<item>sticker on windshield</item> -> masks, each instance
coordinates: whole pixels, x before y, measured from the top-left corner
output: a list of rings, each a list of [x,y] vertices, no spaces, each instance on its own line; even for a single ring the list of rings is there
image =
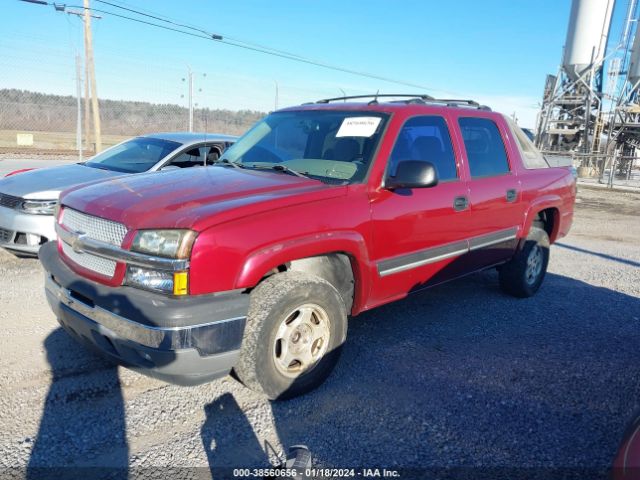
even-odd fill
[[[379,117],[351,117],[343,120],[343,121],[335,137],[371,137],[375,132],[382,119]]]

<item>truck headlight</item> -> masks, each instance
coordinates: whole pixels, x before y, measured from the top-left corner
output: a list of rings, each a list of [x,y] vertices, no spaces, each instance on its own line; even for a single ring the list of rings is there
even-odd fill
[[[137,233],[130,250],[161,257],[180,259],[189,259],[193,243],[196,237],[196,232],[190,230],[168,229],[166,230],[142,230]]]
[[[125,284],[143,289],[155,291],[167,294],[180,295],[184,295],[188,294],[188,272],[173,272],[154,270],[129,265],[127,268],[125,280]]]
[[[20,207],[23,212],[31,214],[40,215],[53,215],[57,204],[57,200],[26,200],[22,202]]]

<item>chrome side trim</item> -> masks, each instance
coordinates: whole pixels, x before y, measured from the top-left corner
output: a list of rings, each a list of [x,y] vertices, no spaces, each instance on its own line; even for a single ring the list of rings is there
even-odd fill
[[[465,242],[458,242],[449,246],[441,247],[437,247],[419,252],[410,256],[401,257],[397,259],[390,260],[378,263],[378,270],[381,277],[408,270],[450,258],[462,255],[468,252],[468,247]],[[391,266],[399,260],[403,260],[403,262],[395,266]],[[415,260],[405,261],[410,257],[415,258]]]
[[[63,305],[111,331],[119,337],[152,348],[161,348],[165,350],[173,350],[197,347],[195,340],[209,329],[228,323],[238,321],[245,321],[247,317],[236,317],[198,325],[178,327],[158,327],[143,325],[113,313],[98,306],[90,306],[72,297],[71,292],[67,289],[58,285],[52,278],[47,274],[45,287],[48,292],[60,301]]]
[[[469,239],[470,251],[472,251],[515,239],[517,235],[518,228],[514,227],[509,229],[503,230],[493,233]]]
[[[483,248],[512,240],[517,238],[517,227],[511,228],[476,237],[471,238],[445,245],[434,247],[410,254],[401,256],[378,262],[377,267],[380,277],[384,277],[392,274],[397,273],[462,255]]]
[[[89,238],[80,233],[67,230],[57,223],[56,226],[56,231],[60,239],[71,246],[74,251],[78,253],[87,253],[118,262],[124,262],[128,264],[144,267],[172,271],[181,271],[189,269],[189,260],[172,259],[154,256],[131,251],[97,240]]]

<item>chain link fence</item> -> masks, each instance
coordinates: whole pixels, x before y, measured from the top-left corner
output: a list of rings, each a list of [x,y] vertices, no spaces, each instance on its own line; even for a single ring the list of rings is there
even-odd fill
[[[553,152],[542,152],[552,166],[566,166],[570,165],[576,168],[578,177],[581,182],[607,186],[611,188],[615,186],[620,187],[636,188],[640,189],[640,156],[623,156],[615,154],[590,154],[570,152]]]

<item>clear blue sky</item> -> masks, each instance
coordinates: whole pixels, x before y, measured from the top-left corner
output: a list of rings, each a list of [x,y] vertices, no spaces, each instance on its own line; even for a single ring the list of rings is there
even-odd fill
[[[318,2],[298,0],[175,1],[112,0],[120,4],[160,14],[236,38],[259,43],[338,65],[426,86],[429,94],[477,98],[506,113],[516,112],[522,126],[533,126],[537,104],[540,100],[545,74],[557,72],[566,32],[571,0],[325,0]],[[216,108],[271,110],[273,106],[276,80],[280,91],[280,106],[340,95],[340,88],[349,93],[420,91],[407,87],[309,66],[106,16],[93,22],[98,91],[100,97],[185,104],[185,76],[188,63],[196,73],[196,103]],[[0,86],[67,94],[75,93],[73,51],[82,48],[81,20],[46,7],[10,0],[3,0],[0,47]],[[92,7],[117,11],[94,1]],[[67,0],[78,5],[82,0]]]

